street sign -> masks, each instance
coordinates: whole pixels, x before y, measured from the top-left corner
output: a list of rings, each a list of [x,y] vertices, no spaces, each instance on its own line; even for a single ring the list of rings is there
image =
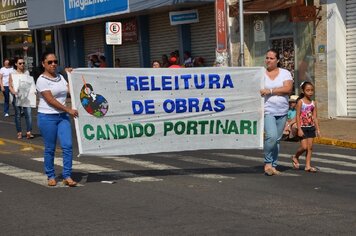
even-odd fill
[[[121,22],[107,22],[106,25],[106,44],[111,45],[121,45],[122,43],[122,27]]]

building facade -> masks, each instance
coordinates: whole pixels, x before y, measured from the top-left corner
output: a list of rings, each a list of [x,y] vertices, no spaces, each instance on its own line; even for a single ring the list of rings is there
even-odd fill
[[[108,65],[112,66],[115,58],[120,58],[122,67],[150,67],[152,60],[161,60],[161,55],[178,50],[182,58],[183,51],[190,51],[194,57],[199,56],[205,58],[205,66],[213,66],[216,54],[216,32],[214,0],[201,1],[177,0],[165,0],[145,1],[141,0],[117,1],[118,6],[102,6],[103,12],[93,12],[89,5],[79,5],[87,1],[32,0],[27,3],[29,27],[37,36],[46,29],[52,29],[55,46],[55,50],[63,66],[87,67],[88,55],[98,53],[106,56]],[[294,79],[294,94],[300,94],[300,83],[305,80],[312,81],[316,86],[315,97],[319,105],[319,117],[326,118],[348,117],[353,119],[356,115],[356,80],[354,71],[355,59],[353,51],[354,46],[356,18],[354,13],[356,8],[356,0],[276,0],[272,1],[252,0],[244,0],[244,60],[246,66],[264,66],[265,51],[270,48],[277,48],[280,52],[282,67],[291,71]],[[229,53],[230,66],[240,66],[240,47],[238,4],[239,0],[227,0],[228,10]],[[121,22],[123,27],[122,45],[113,46],[105,44],[106,22]],[[172,24],[170,13],[193,11],[198,12],[198,22],[183,24]],[[99,4],[103,1],[86,2]],[[46,4],[46,11],[41,10]]]
[[[89,55],[94,54],[105,55],[108,65],[113,66],[115,58],[119,58],[123,67],[150,67],[153,60],[160,60],[163,54],[169,55],[172,51],[178,51],[182,61],[184,51],[190,51],[193,57],[198,56],[204,58],[206,66],[212,66],[215,60],[215,28],[214,7],[214,1],[209,0],[201,1],[172,0],[150,1],[135,0],[127,1],[118,1],[113,4],[102,1],[95,2],[95,9],[90,5],[83,6],[75,5],[78,1],[35,0],[28,3],[29,15],[29,27],[35,31],[48,27],[52,28],[56,35],[56,53],[64,66],[81,67],[87,66]],[[122,45],[106,45],[106,22],[122,22]],[[173,24],[169,13],[182,13],[186,11],[192,11],[197,12],[197,21],[193,23]],[[42,4],[50,5],[47,12],[40,14]],[[55,12],[56,17],[52,17]]]
[[[300,94],[299,86],[302,81],[307,80],[312,81],[316,86],[315,98],[318,103],[319,118],[356,118],[356,112],[356,59],[355,55],[356,27],[356,0],[316,0],[294,1],[288,0],[272,1],[279,6],[274,9],[272,5],[261,4],[261,0],[245,0],[246,11],[244,15],[244,58],[247,66],[263,66],[265,53],[268,48],[277,48],[280,52],[281,66],[291,71],[294,79],[294,94]],[[230,25],[232,65],[236,66],[240,65],[240,47],[238,15],[233,15],[230,11],[229,25]],[[291,4],[297,4],[298,9],[306,5],[309,10],[315,8],[315,18],[293,21],[291,17]],[[239,1],[231,1],[229,5],[235,5],[235,10]]]

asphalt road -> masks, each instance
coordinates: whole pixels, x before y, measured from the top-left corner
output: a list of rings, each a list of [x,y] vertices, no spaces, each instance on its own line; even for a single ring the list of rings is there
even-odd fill
[[[75,157],[73,178],[81,183],[79,187],[69,188],[62,185],[52,188],[46,187],[46,178],[43,174],[42,149],[42,139],[38,136],[32,140],[17,140],[12,118],[0,119],[0,133],[3,143],[0,147],[0,235],[272,235],[356,235],[356,158],[354,150],[320,145],[315,145],[312,161],[321,170],[315,174],[292,169],[290,157],[299,144],[283,142],[281,148],[280,169],[283,175],[268,177],[263,175],[262,166],[262,150],[217,150],[171,153],[165,153],[106,158],[96,157]],[[56,169],[59,176],[61,170],[59,157]]]

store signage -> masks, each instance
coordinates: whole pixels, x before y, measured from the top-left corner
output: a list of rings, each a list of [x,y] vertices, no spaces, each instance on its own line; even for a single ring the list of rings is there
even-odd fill
[[[125,42],[137,42],[138,37],[137,30],[137,25],[136,18],[130,18],[132,19],[127,19],[122,22],[122,41]]]
[[[192,10],[173,12],[169,12],[170,22],[171,25],[187,24],[194,23],[198,23],[199,21],[199,15],[198,10],[194,9],[196,10]]]
[[[2,4],[0,4],[0,24],[5,24],[9,22],[22,19],[26,19],[27,17],[27,13],[26,0],[22,0],[24,1],[2,1]]]
[[[216,17],[215,15],[216,23],[216,36],[217,46],[216,50],[219,52],[222,52],[227,50],[227,36],[226,17],[226,9],[225,0],[216,0],[215,2],[216,12],[215,10]]]
[[[290,21],[295,22],[311,21],[315,21],[316,19],[316,6],[298,6],[296,7],[291,7],[290,10]]]
[[[63,0],[65,9],[65,17],[66,23],[70,22],[81,21],[85,20],[89,18],[100,18],[104,16],[112,15],[127,12],[129,12],[128,4],[128,0],[118,0],[114,1],[106,0],[85,0],[87,1],[79,0]]]
[[[122,43],[122,26],[121,22],[107,22],[106,25],[106,44],[111,45],[121,45]]]

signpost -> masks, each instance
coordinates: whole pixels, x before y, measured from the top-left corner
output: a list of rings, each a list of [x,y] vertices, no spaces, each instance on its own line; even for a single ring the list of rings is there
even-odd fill
[[[106,25],[106,44],[109,45],[113,45],[113,63],[115,63],[115,45],[121,45],[122,43],[122,26],[121,22],[107,22]]]

